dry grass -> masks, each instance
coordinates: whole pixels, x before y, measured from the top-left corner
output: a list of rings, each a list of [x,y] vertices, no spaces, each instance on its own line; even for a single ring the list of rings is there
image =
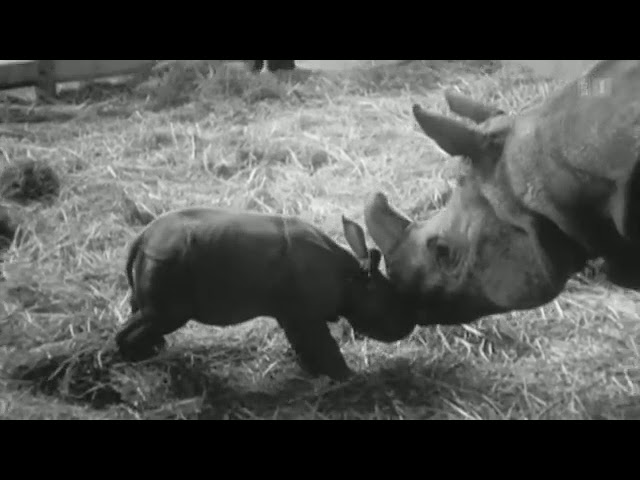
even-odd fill
[[[78,121],[31,125],[32,139],[2,138],[0,153],[3,164],[27,158],[49,161],[62,180],[59,200],[51,206],[20,206],[24,221],[20,244],[11,246],[1,267],[6,280],[0,283],[0,365],[0,419],[230,418],[291,419],[539,419],[640,418],[639,324],[637,320],[640,294],[615,289],[590,274],[577,276],[558,300],[538,310],[489,318],[468,326],[419,328],[406,340],[390,345],[350,338],[340,340],[349,364],[360,372],[352,382],[338,386],[303,376],[288,349],[284,336],[271,319],[261,319],[236,327],[221,329],[190,324],[169,337],[169,350],[143,364],[124,364],[114,356],[111,337],[129,312],[123,268],[126,246],[141,227],[127,205],[156,213],[193,204],[228,205],[261,211],[295,213],[318,224],[341,242],[340,213],[362,219],[363,200],[378,188],[388,193],[392,201],[418,218],[439,204],[452,183],[459,162],[447,158],[419,132],[409,112],[412,102],[445,111],[440,87],[450,85],[514,111],[545,96],[556,84],[534,80],[523,71],[449,62],[417,62],[407,65],[340,74],[314,76],[302,85],[249,76],[233,71],[172,71],[159,80],[107,100],[114,116],[90,115]]]

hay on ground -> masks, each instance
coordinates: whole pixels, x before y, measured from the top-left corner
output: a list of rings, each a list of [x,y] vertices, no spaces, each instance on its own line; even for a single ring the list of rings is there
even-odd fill
[[[137,364],[123,363],[113,349],[113,335],[130,314],[124,264],[128,244],[152,217],[175,208],[197,205],[226,206],[298,215],[320,226],[335,239],[344,243],[340,219],[343,213],[362,221],[364,201],[377,189],[386,192],[395,205],[421,219],[441,207],[459,172],[461,162],[447,157],[421,134],[411,115],[412,103],[446,112],[442,89],[451,87],[512,112],[544,99],[560,82],[537,79],[523,69],[462,61],[415,61],[408,64],[311,76],[303,81],[199,67],[155,75],[128,94],[120,92],[100,106],[114,116],[89,116],[63,123],[29,125],[30,138],[2,137],[2,154],[9,163],[18,158],[40,158],[59,174],[65,188],[36,186],[18,173],[2,184],[31,199],[56,191],[56,203],[25,206],[20,223],[23,239],[5,252],[1,265],[0,312],[1,418],[324,419],[533,419],[640,418],[640,370],[638,363],[640,294],[618,290],[591,273],[571,279],[565,293],[544,308],[492,317],[465,326],[418,328],[407,339],[389,345],[355,337],[339,326],[333,328],[349,365],[360,373],[349,383],[337,385],[303,376],[276,321],[264,317],[240,326],[220,328],[189,324],[168,337],[169,347],[156,358]],[[277,95],[251,94],[272,89]],[[34,166],[30,178],[41,179]]]

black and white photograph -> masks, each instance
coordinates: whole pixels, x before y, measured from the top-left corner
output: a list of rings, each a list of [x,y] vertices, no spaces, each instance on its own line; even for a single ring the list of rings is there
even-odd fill
[[[0,60],[0,420],[640,420],[640,60]]]

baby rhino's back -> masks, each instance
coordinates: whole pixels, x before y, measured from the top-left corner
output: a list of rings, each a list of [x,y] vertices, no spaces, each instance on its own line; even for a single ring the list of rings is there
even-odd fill
[[[248,212],[235,212],[223,209],[191,208],[170,213],[155,220],[145,232],[144,255],[153,267],[153,275],[163,282],[172,281],[176,288],[170,296],[165,290],[160,296],[167,300],[172,296],[179,303],[192,306],[191,317],[201,322],[222,325],[234,324],[259,316],[277,316],[288,303],[295,304],[299,272],[322,274],[321,270],[333,270],[334,254],[324,236],[313,227],[296,218],[265,215]]]

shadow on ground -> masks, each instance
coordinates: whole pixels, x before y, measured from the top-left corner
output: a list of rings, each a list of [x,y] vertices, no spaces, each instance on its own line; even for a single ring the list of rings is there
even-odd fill
[[[124,407],[136,418],[157,419],[303,419],[436,418],[447,398],[471,378],[481,374],[466,371],[473,366],[461,364],[416,365],[405,359],[391,359],[381,368],[360,371],[349,383],[337,384],[325,379],[312,379],[302,373],[290,351],[273,353],[279,358],[279,365],[270,372],[261,369],[257,372],[248,371],[250,362],[261,355],[256,349],[221,343],[189,349],[173,348],[154,359],[136,364],[123,363],[113,351],[89,349],[70,355],[60,355],[34,361],[34,358],[14,361],[7,375],[17,390],[29,390],[31,394],[49,396],[74,405],[82,405],[97,409]]]
[[[240,419],[244,418],[267,419],[369,419],[430,418],[435,416],[442,405],[442,397],[451,386],[459,383],[460,374],[459,367],[453,366],[447,367],[416,368],[401,360],[392,360],[386,367],[376,370],[359,372],[350,382],[339,384],[326,381],[320,387],[312,380],[300,378],[282,378],[271,388],[255,391],[227,386],[206,399],[196,417],[200,419]]]

